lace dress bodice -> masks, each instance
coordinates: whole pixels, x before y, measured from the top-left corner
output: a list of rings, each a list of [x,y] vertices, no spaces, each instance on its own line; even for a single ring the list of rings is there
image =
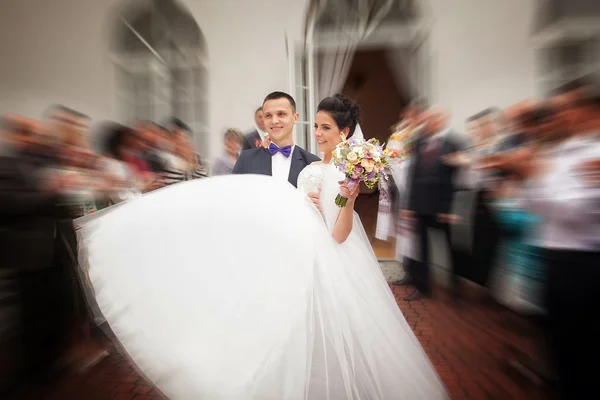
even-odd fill
[[[302,170],[298,177],[297,186],[298,189],[307,194],[310,193],[318,192],[321,185],[323,181],[325,171],[330,164],[318,163],[312,163],[306,167]]]

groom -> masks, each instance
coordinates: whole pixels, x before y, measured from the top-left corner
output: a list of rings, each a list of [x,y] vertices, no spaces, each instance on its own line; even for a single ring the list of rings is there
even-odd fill
[[[266,97],[263,103],[263,118],[266,132],[270,138],[271,142],[268,148],[260,147],[243,151],[239,157],[233,169],[233,174],[257,174],[270,175],[279,180],[286,180],[296,188],[298,176],[305,167],[313,162],[321,160],[318,157],[293,144],[293,129],[298,120],[299,115],[296,111],[296,103],[290,95],[282,92],[273,92]],[[314,201],[318,194],[310,194],[309,196]]]

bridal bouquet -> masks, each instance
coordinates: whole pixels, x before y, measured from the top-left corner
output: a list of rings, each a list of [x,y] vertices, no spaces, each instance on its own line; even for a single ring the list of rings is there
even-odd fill
[[[388,158],[378,140],[373,138],[368,140],[350,138],[337,145],[333,152],[333,163],[339,170],[345,174],[349,189],[351,190],[358,184],[363,181],[368,188],[373,188],[376,184],[380,184],[382,180],[386,176],[384,172],[385,168],[389,166]],[[339,193],[334,202],[341,208],[345,207],[348,199]]]

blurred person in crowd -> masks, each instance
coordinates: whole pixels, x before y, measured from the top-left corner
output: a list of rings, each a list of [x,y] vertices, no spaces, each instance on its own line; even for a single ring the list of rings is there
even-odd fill
[[[191,127],[180,120],[172,117],[167,127],[173,135],[176,147],[176,154],[186,163],[185,172],[185,179],[188,180],[207,176],[208,174],[204,166],[199,153],[192,141],[192,137],[193,133]]]
[[[161,176],[155,173],[152,167],[144,157],[152,148],[152,142],[148,140],[149,134],[144,131],[149,124],[138,124],[136,127],[128,131],[124,141],[125,148],[122,155],[123,161],[127,163],[129,168],[134,173],[138,188],[144,193],[163,187],[165,183]]]
[[[474,144],[467,151],[455,153],[445,158],[445,162],[455,166],[463,168],[467,175],[468,185],[474,192],[475,197],[467,202],[473,205],[461,208],[472,214],[471,222],[472,236],[471,255],[469,262],[463,261],[465,265],[465,270],[469,270],[465,277],[480,285],[487,286],[497,256],[498,244],[502,234],[489,203],[498,180],[504,178],[505,171],[480,168],[498,157],[511,157],[520,149],[524,142],[524,138],[520,131],[520,121],[514,119],[515,114],[519,115],[526,111],[524,103],[506,113],[496,108],[488,108],[467,119],[467,131]]]
[[[212,174],[214,176],[231,174],[234,166],[244,145],[244,137],[240,130],[232,128],[225,131],[224,138],[225,154],[217,159],[213,165]]]
[[[178,140],[177,133],[161,126],[155,124],[154,128],[158,139],[156,147],[157,148],[154,152],[161,161],[159,169],[154,172],[162,177],[166,185],[174,184],[186,180],[190,173],[189,161],[185,160],[178,150]]]
[[[404,286],[413,284],[410,272],[413,268],[412,264],[418,260],[418,239],[415,233],[414,223],[398,217],[401,210],[406,209],[408,205],[410,183],[408,177],[414,158],[414,151],[415,143],[418,137],[418,130],[421,124],[421,117],[425,109],[422,102],[415,100],[408,105],[401,115],[401,121],[394,127],[396,133],[403,132],[397,137],[391,137],[386,148],[392,152],[399,151],[401,162],[393,163],[388,184],[392,186],[391,195],[391,212],[396,240],[396,258],[402,265],[405,273],[403,278],[394,282],[394,286]]]
[[[518,121],[513,118],[507,111],[498,109],[496,116],[497,132],[498,142],[496,146],[496,152],[512,151],[519,148],[526,142],[526,138],[522,131]]]
[[[499,171],[480,170],[476,168],[480,161],[493,154],[498,153],[500,146],[499,127],[497,123],[498,111],[493,108],[489,108],[467,119],[468,130],[472,138],[474,145],[467,154],[467,159],[459,165],[468,168],[472,179],[471,184],[474,191],[472,227],[473,234],[472,251],[471,277],[475,283],[486,287],[497,254],[500,231],[494,214],[487,201],[491,198],[491,192],[496,181],[494,177]]]
[[[65,288],[70,298],[69,307],[70,331],[66,334],[67,342],[67,350],[64,356],[64,364],[80,371],[90,367],[109,354],[93,337],[91,330],[93,318],[87,302],[85,283],[82,277],[78,259],[78,245],[73,223],[74,218],[96,211],[96,198],[101,197],[108,188],[105,176],[100,167],[98,155],[89,149],[89,117],[79,112],[63,106],[54,106],[50,111],[48,128],[60,141],[58,162],[53,171],[58,174],[74,176],[79,185],[67,193],[65,206],[71,210],[70,216],[57,222],[57,235],[61,243],[60,252],[67,284]]]
[[[541,250],[536,244],[536,232],[542,219],[529,210],[524,199],[525,188],[521,179],[516,174],[507,171],[504,177],[496,185],[490,203],[503,234],[500,240],[500,247],[495,264],[495,271],[490,284],[495,299],[513,311],[523,319],[524,325],[537,348],[533,358],[516,349],[512,349],[508,361],[510,365],[538,383],[552,379],[552,363],[547,359],[548,351],[545,335],[545,295],[546,272],[544,259]]]
[[[168,146],[168,142],[164,136],[159,126],[152,122],[148,121],[138,121],[134,126],[136,133],[139,137],[139,147],[137,157],[143,161],[146,165],[147,170],[155,174],[159,174],[165,170],[165,165],[166,163],[163,157],[163,153]]]
[[[81,210],[74,211],[74,216],[80,216],[95,211],[95,200],[96,193],[104,189],[105,179],[98,167],[97,163],[99,159],[96,153],[90,149],[89,131],[91,118],[79,112],[60,105],[52,107],[49,112],[48,130],[57,141],[57,162],[54,168],[55,173],[74,174],[81,183],[76,192],[71,193],[71,204]]]
[[[144,160],[143,155],[149,150],[150,145],[141,129],[145,129],[138,123],[133,126],[132,130],[128,132],[129,134],[125,139],[125,146],[126,148],[123,155],[123,160],[128,163],[131,168],[139,178],[146,178],[152,173],[151,168],[148,163]]]
[[[70,141],[71,145],[85,148],[89,147],[89,143],[90,139],[89,134],[90,117],[77,111],[61,105],[55,105],[50,107],[46,114],[48,118],[49,130],[55,135],[56,139],[62,142],[66,140]]]
[[[530,100],[526,100],[507,108],[504,112],[511,132],[505,139],[499,140],[493,151],[473,160],[468,166],[478,174],[492,178],[501,178],[510,173],[501,166],[513,162],[517,163],[531,156],[531,150],[552,141],[552,139],[561,129],[557,123],[556,114],[548,102],[534,102]],[[498,179],[492,179],[492,183],[497,183]]]
[[[597,179],[599,174],[600,146],[599,133],[592,123],[598,111],[593,84],[589,78],[583,78],[568,83],[557,90],[550,101],[556,108],[563,129],[556,131],[552,146],[532,148],[529,157],[523,157],[518,164],[512,160],[504,163],[503,167],[514,170],[525,178],[527,206],[542,219],[538,235],[538,244],[543,251],[547,266],[547,308],[550,339],[556,362],[561,395],[563,399],[590,398],[597,392],[596,372],[585,360],[594,360],[600,357],[600,327],[590,322],[600,306],[600,293],[597,289],[597,283],[600,279],[600,221],[597,217],[600,213],[600,190]],[[575,329],[584,325],[586,329]]]
[[[517,312],[524,314],[541,314],[544,308],[542,291],[545,274],[541,261],[539,249],[534,245],[537,226],[542,220],[530,211],[523,200],[523,188],[521,180],[513,174],[507,173],[505,177],[496,185],[490,203],[499,225],[504,234],[500,242],[500,250],[495,261],[499,271],[493,284],[495,288],[495,297],[503,304]]]
[[[263,147],[265,141],[268,141],[268,137],[269,135],[265,128],[265,124],[263,118],[263,107],[261,106],[255,110],[254,118],[255,120],[255,130],[245,135],[245,139],[244,146],[243,150],[246,150],[258,147]]]
[[[56,233],[59,218],[69,217],[66,210],[60,206],[65,203],[65,194],[78,185],[73,176],[48,174],[46,161],[39,152],[46,148],[47,133],[44,124],[18,116],[9,116],[2,119],[2,128],[10,149],[10,154],[0,158],[0,241],[1,266],[17,272],[21,302],[21,323],[26,377],[36,380],[43,379],[53,372],[57,372],[59,358],[63,349],[65,331],[68,315],[66,308],[69,303],[68,293],[65,289],[65,273],[60,252],[62,246]]]
[[[404,300],[413,301],[432,294],[429,262],[430,258],[428,234],[429,229],[438,229],[443,232],[449,253],[448,259],[451,263],[452,273],[451,294],[454,299],[458,296],[458,267],[453,259],[454,254],[451,249],[450,226],[456,222],[456,216],[450,214],[455,190],[454,183],[457,167],[443,163],[444,156],[460,151],[459,146],[451,134],[451,129],[449,125],[449,116],[441,110],[433,108],[423,113],[423,124],[414,152],[414,162],[409,177],[409,199],[407,209],[402,211],[402,217],[416,224],[416,231],[419,238],[418,246],[420,253],[419,261],[414,263],[410,273],[416,290]]]
[[[127,142],[130,137],[134,135],[131,128],[112,122],[106,122],[102,124],[103,135],[106,139],[104,148],[103,171],[106,173],[110,189],[107,194],[103,199],[99,199],[102,204],[101,208],[136,198],[141,196],[141,188],[137,180],[135,172],[125,160],[128,148]]]
[[[184,161],[184,171],[186,179],[190,179],[192,172],[200,167],[199,160],[199,156],[193,143],[191,137],[191,129],[186,127],[185,129],[180,129],[176,134],[175,139],[177,155]]]

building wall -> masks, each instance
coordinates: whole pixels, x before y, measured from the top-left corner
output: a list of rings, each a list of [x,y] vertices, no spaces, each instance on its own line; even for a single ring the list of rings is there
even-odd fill
[[[431,38],[432,59],[434,75],[433,80],[434,102],[450,110],[453,116],[452,121],[454,128],[464,132],[464,120],[469,116],[490,106],[504,107],[520,100],[536,95],[534,53],[529,40],[535,4],[535,0],[505,0],[501,1],[487,0],[429,0],[434,20]]]
[[[39,118],[47,106],[53,103],[61,103],[81,110],[96,119],[116,118],[119,114],[115,102],[112,64],[108,52],[109,28],[121,3],[109,0],[4,0],[2,8],[0,30],[3,69],[0,78],[0,112],[14,112]],[[236,127],[246,130],[253,128],[253,116],[255,108],[261,105],[265,95],[274,90],[289,90],[288,67],[285,36],[286,30],[291,38],[300,39],[307,0],[189,0],[185,2],[196,19],[207,41],[209,58],[209,110],[211,133],[210,148],[200,150],[212,157],[220,155],[222,134],[227,127]]]

